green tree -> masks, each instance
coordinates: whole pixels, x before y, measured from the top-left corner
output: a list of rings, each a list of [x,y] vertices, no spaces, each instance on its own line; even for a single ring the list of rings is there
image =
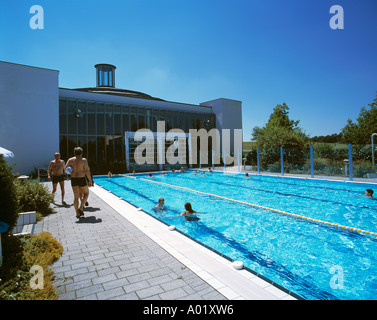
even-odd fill
[[[362,107],[358,117],[354,123],[351,119],[347,119],[347,123],[342,130],[343,137],[346,143],[357,144],[370,144],[371,140],[371,135],[377,132],[377,95],[373,102],[369,104],[370,108],[368,111],[366,107]]]
[[[282,105],[278,104],[273,110],[267,123],[263,128],[255,127],[252,134],[252,140],[256,141],[257,145],[260,149],[260,158],[262,166],[274,163],[280,159],[280,147],[291,150],[296,149],[298,151],[308,145],[308,137],[302,129],[298,125],[300,120],[294,121],[289,118],[289,108],[284,102]]]

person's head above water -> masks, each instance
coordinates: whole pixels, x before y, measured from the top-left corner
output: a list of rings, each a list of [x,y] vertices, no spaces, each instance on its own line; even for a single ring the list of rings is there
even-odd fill
[[[368,197],[372,197],[374,192],[372,189],[366,189],[365,195]]]
[[[187,202],[186,202],[184,206],[186,210],[187,211],[191,213],[195,212],[194,211],[192,208],[191,203]]]

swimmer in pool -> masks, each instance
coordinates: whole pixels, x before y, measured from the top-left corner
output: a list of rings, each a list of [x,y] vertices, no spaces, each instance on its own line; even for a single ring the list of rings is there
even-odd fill
[[[365,194],[366,197],[374,200],[377,200],[377,198],[373,197],[373,195],[374,191],[371,189],[366,189]]]
[[[164,199],[162,196],[160,199],[159,197],[158,205],[156,205],[156,206],[152,208],[152,210],[157,211],[162,211],[166,209],[165,205],[164,204]]]
[[[192,221],[199,220],[199,216],[198,218],[195,214],[197,212],[193,210],[191,204],[192,203],[186,202],[184,206],[186,210],[186,211],[180,214],[180,216],[184,216],[186,219],[187,220]]]

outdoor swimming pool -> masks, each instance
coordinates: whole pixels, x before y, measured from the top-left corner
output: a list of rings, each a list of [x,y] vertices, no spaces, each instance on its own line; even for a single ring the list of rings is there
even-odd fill
[[[328,222],[369,231],[373,233],[377,233],[377,202],[364,197],[365,188],[377,187],[365,184],[260,176],[248,178],[240,174],[207,173],[203,176],[195,176],[192,171],[165,176],[161,174],[153,174],[154,178],[149,178],[147,174],[138,176],[137,180],[133,176],[95,177],[94,182],[168,224],[231,259],[242,261],[246,267],[305,299],[376,299],[377,283],[377,236],[361,234],[319,223],[313,223],[301,218],[297,218],[270,210],[249,205],[253,204]],[[200,218],[200,221],[189,221],[178,215],[184,211],[184,202],[190,202]],[[166,210],[156,213],[151,209],[157,204],[159,197],[164,197]],[[230,199],[248,203],[235,202]]]

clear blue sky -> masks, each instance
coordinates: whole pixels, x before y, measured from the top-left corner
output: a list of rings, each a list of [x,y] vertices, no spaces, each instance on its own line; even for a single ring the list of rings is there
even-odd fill
[[[116,87],[144,92],[166,100],[197,104],[222,97],[242,101],[244,141],[249,141],[253,126],[263,126],[276,105],[285,102],[289,106],[291,119],[300,121],[300,126],[311,136],[338,133],[349,118],[354,120],[358,115],[362,106],[367,106],[377,95],[377,0],[233,0],[110,0],[106,1],[90,0],[0,0],[0,60],[60,70],[59,87],[72,88],[95,86],[95,63],[108,63],[116,65]],[[329,12],[331,5],[341,5],[344,10],[344,30],[332,30],[328,24],[332,16]],[[29,25],[30,18],[34,15],[29,13],[30,7],[36,4],[44,8],[44,30],[32,30]]]

